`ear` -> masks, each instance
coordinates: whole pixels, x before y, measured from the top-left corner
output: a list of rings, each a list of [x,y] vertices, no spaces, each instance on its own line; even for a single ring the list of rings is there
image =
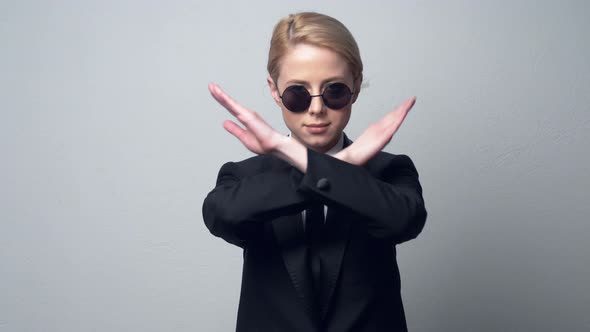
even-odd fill
[[[269,87],[271,94],[273,98],[279,107],[282,106],[282,102],[280,96],[279,98],[279,93],[277,89],[277,86],[274,81],[269,75],[267,78],[267,83]]]
[[[353,96],[352,103],[353,104],[355,103],[360,93],[363,79],[361,73],[361,76],[355,80],[353,85],[354,87],[354,92],[355,92]]]

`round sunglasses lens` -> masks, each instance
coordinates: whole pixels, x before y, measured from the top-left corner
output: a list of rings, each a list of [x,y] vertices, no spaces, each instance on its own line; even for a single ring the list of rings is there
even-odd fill
[[[352,93],[346,84],[342,83],[335,83],[327,86],[323,93],[323,100],[326,106],[332,109],[340,109],[348,105],[351,99]]]
[[[282,99],[283,103],[287,109],[293,112],[302,112],[306,110],[310,105],[311,97],[307,89],[303,86],[298,85],[294,85],[289,87],[283,92]]]

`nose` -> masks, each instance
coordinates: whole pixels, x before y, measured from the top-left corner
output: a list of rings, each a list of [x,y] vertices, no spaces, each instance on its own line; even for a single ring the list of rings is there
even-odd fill
[[[325,111],[325,105],[324,103],[321,95],[312,95],[311,98],[311,102],[309,107],[308,112],[312,114],[319,114]]]

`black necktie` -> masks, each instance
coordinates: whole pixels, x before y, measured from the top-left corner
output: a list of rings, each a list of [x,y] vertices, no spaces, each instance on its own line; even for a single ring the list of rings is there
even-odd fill
[[[306,232],[308,248],[308,262],[313,280],[314,288],[318,297],[321,292],[320,286],[321,284],[321,265],[320,248],[322,240],[322,235],[324,227],[324,205],[320,203],[317,203],[310,206],[306,211]]]

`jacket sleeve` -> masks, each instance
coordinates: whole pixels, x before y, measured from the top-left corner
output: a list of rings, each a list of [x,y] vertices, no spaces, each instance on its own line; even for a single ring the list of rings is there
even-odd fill
[[[223,165],[219,172],[215,188],[208,194],[204,201],[202,211],[205,224],[213,235],[220,237],[230,243],[244,247],[248,241],[254,240],[262,235],[264,223],[286,214],[294,214],[302,210],[306,199],[298,189],[303,174],[287,164],[283,167],[265,167],[248,165],[230,162]]]
[[[410,158],[404,155],[395,155],[380,153],[363,167],[349,164],[327,155],[308,150],[308,168],[300,184],[300,190],[306,195],[310,195],[330,206],[337,206],[350,212],[366,222],[368,233],[373,237],[399,243],[415,238],[423,229],[427,215],[417,172]]]

